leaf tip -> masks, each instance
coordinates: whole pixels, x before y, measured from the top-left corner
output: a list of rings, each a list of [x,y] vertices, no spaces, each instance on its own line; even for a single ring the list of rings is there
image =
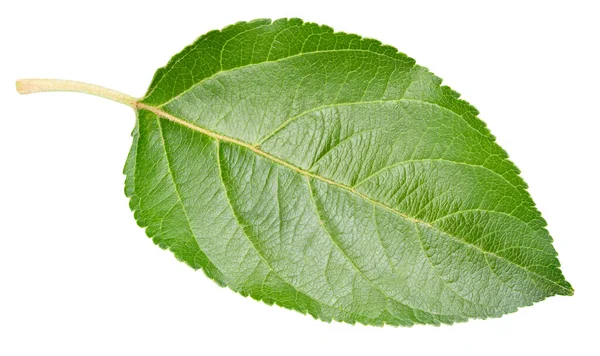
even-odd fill
[[[573,296],[574,294],[574,288],[572,287],[571,286],[568,290],[567,294],[565,295],[569,296]]]

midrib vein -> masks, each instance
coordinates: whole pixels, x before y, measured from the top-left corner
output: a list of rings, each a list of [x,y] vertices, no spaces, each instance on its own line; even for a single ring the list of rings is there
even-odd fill
[[[444,235],[483,254],[487,254],[493,256],[536,276],[572,294],[571,290],[540,274],[490,251],[487,251],[475,245],[471,244],[440,229],[430,223],[410,216],[382,203],[375,200],[351,187],[302,169],[270,154],[265,152],[253,145],[240,140],[217,133],[184,120],[153,106],[139,102],[137,102],[133,108],[146,110],[180,125],[201,133],[217,140],[234,144],[240,146],[272,161],[307,177],[311,177],[349,192],[383,209],[399,216],[414,223],[423,225]]]

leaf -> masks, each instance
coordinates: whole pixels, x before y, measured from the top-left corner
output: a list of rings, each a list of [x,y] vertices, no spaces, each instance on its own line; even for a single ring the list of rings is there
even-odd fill
[[[573,289],[563,276],[544,221],[528,193],[519,172],[478,116],[478,111],[413,59],[379,42],[296,19],[262,20],[238,23],[204,35],[157,71],[145,97],[135,104],[138,119],[133,134],[133,144],[125,168],[126,192],[138,223],[155,242],[195,269],[202,269],[212,280],[245,296],[308,314],[321,320],[378,325],[449,324],[473,318],[498,317],[553,295],[572,295]],[[132,99],[116,95],[117,100],[128,104]]]

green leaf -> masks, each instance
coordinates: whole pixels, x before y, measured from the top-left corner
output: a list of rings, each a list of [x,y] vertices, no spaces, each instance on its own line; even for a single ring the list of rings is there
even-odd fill
[[[572,295],[573,289],[563,276],[545,222],[535,206],[518,171],[478,116],[478,111],[413,59],[380,42],[294,19],[244,21],[204,35],[157,71],[145,97],[138,102],[127,96],[99,88],[87,91],[134,106],[138,111],[133,143],[125,168],[127,194],[137,222],[155,242],[195,269],[202,269],[212,280],[245,296],[309,314],[321,320],[378,325],[449,324],[473,318],[498,317],[553,295]]]
[[[452,323],[470,318],[496,317],[556,294],[571,295],[573,290],[562,274],[543,219],[535,207],[517,170],[477,116],[478,112],[448,87],[440,86],[441,80],[392,47],[296,19],[264,20],[240,23],[206,34],[157,71],[139,112],[132,151],[126,168],[128,194],[138,222],[161,248],[168,248],[194,268],[203,268],[209,277],[243,295],[310,314],[321,320],[399,325]]]

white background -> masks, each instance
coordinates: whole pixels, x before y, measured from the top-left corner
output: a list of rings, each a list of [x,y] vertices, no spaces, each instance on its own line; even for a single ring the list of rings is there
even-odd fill
[[[599,187],[600,12],[593,1],[491,2],[363,1],[359,2],[293,1],[194,1],[187,3],[169,0],[162,3],[105,1],[95,3],[84,1],[5,1],[0,6],[0,104],[0,355],[209,355],[226,354],[297,355],[379,354],[598,355],[600,289],[598,274],[600,203]],[[481,111],[481,116],[521,170],[532,195],[549,224],[565,275],[575,288],[574,297],[555,297],[501,318],[437,327],[383,328],[324,323],[298,313],[256,302],[224,289],[155,246],[136,225],[123,192],[122,168],[131,142],[129,135],[134,123],[133,110],[119,104],[79,94],[55,93],[20,96],[14,90],[15,78],[46,77],[87,81],[142,97],[156,69],[201,34],[238,21],[261,17],[299,17],[344,31],[378,39],[400,49],[437,74]]]

